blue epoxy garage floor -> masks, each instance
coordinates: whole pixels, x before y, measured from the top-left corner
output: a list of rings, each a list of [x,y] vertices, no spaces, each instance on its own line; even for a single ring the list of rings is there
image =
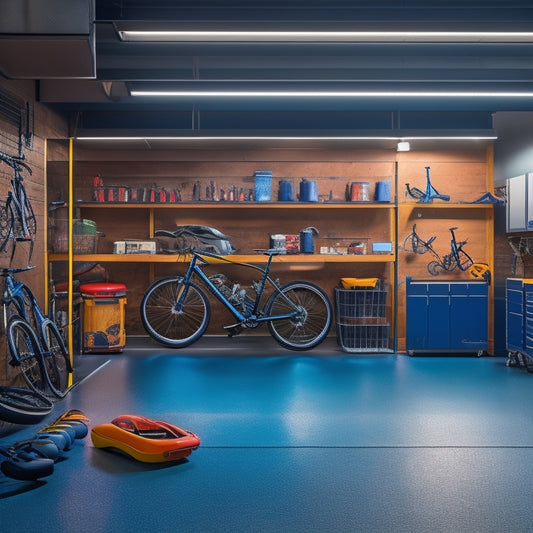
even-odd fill
[[[64,454],[53,475],[34,485],[0,476],[0,514],[3,533],[39,531],[62,532],[307,532],[533,532],[533,408],[533,375],[522,369],[505,367],[505,358],[345,354],[333,343],[308,353],[282,351],[269,338],[204,339],[189,349],[174,351],[131,343],[122,355],[80,355],[79,366],[87,375],[62,403],[57,403],[50,421],[69,408],[82,409],[91,419],[90,426],[107,422],[119,414],[134,413],[167,420],[197,432],[203,443],[185,463],[172,465],[146,465],[93,447],[89,437]],[[3,445],[30,436],[35,429],[26,427],[1,439]]]

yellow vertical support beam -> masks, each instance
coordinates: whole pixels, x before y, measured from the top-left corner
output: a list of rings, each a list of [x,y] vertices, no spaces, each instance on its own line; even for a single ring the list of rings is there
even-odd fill
[[[149,208],[149,238],[152,239],[154,238],[155,228],[155,213],[153,208]],[[149,278],[151,284],[153,282],[155,277],[154,264],[153,262],[150,262],[149,269]]]
[[[73,352],[74,348],[73,335],[73,326],[72,322],[73,316],[73,246],[72,248],[73,212],[74,197],[73,190],[73,138],[69,138],[69,154],[68,177],[68,322],[67,326],[68,338],[68,350],[72,367],[73,365]],[[70,378],[72,380],[72,374]]]
[[[47,164],[48,150],[48,141],[44,141],[44,160],[43,164],[44,168],[44,178],[45,182],[44,191],[44,214],[43,218],[44,222],[43,226],[44,254],[44,302],[46,313],[48,313],[49,307],[49,300],[50,296],[49,289],[50,277],[49,273],[48,242],[48,228],[49,224],[48,217],[48,168]],[[55,317],[50,317],[54,320],[55,320]]]

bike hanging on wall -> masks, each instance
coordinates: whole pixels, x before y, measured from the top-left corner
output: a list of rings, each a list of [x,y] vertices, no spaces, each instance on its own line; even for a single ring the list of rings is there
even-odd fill
[[[467,241],[457,241],[455,234],[456,227],[448,228],[451,233],[450,252],[441,257],[433,247],[432,244],[437,236],[432,236],[425,242],[416,231],[416,224],[414,224],[411,232],[405,239],[403,245],[404,250],[419,254],[423,254],[429,251],[434,256],[434,260],[429,262],[427,266],[428,272],[434,276],[438,276],[441,271],[452,272],[457,268],[462,271],[466,271],[475,264],[473,259],[470,256],[463,248]]]
[[[30,176],[32,173],[32,169],[25,161],[25,155],[13,156],[0,151],[0,160],[13,170],[13,177],[11,181],[12,190],[8,191],[7,198],[4,204],[0,205],[0,252],[5,251],[10,240],[14,241],[11,253],[11,262],[14,255],[16,243],[20,241],[30,241],[29,260],[31,260],[34,242],[37,230],[36,218],[29,198],[27,194],[23,183],[24,179],[22,173],[24,169]]]

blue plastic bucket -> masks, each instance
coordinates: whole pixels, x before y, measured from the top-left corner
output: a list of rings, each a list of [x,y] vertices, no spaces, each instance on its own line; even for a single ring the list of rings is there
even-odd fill
[[[390,181],[380,181],[376,183],[375,194],[375,200],[378,202],[390,202]]]

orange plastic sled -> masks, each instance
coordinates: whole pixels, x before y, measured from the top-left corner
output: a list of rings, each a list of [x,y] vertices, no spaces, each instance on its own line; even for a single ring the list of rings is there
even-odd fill
[[[114,449],[121,451],[139,461],[150,463],[156,463],[174,461],[187,457],[200,446],[200,438],[192,432],[162,421],[156,421],[139,415],[122,415],[107,423],[97,425],[91,431],[91,438],[95,447]]]

